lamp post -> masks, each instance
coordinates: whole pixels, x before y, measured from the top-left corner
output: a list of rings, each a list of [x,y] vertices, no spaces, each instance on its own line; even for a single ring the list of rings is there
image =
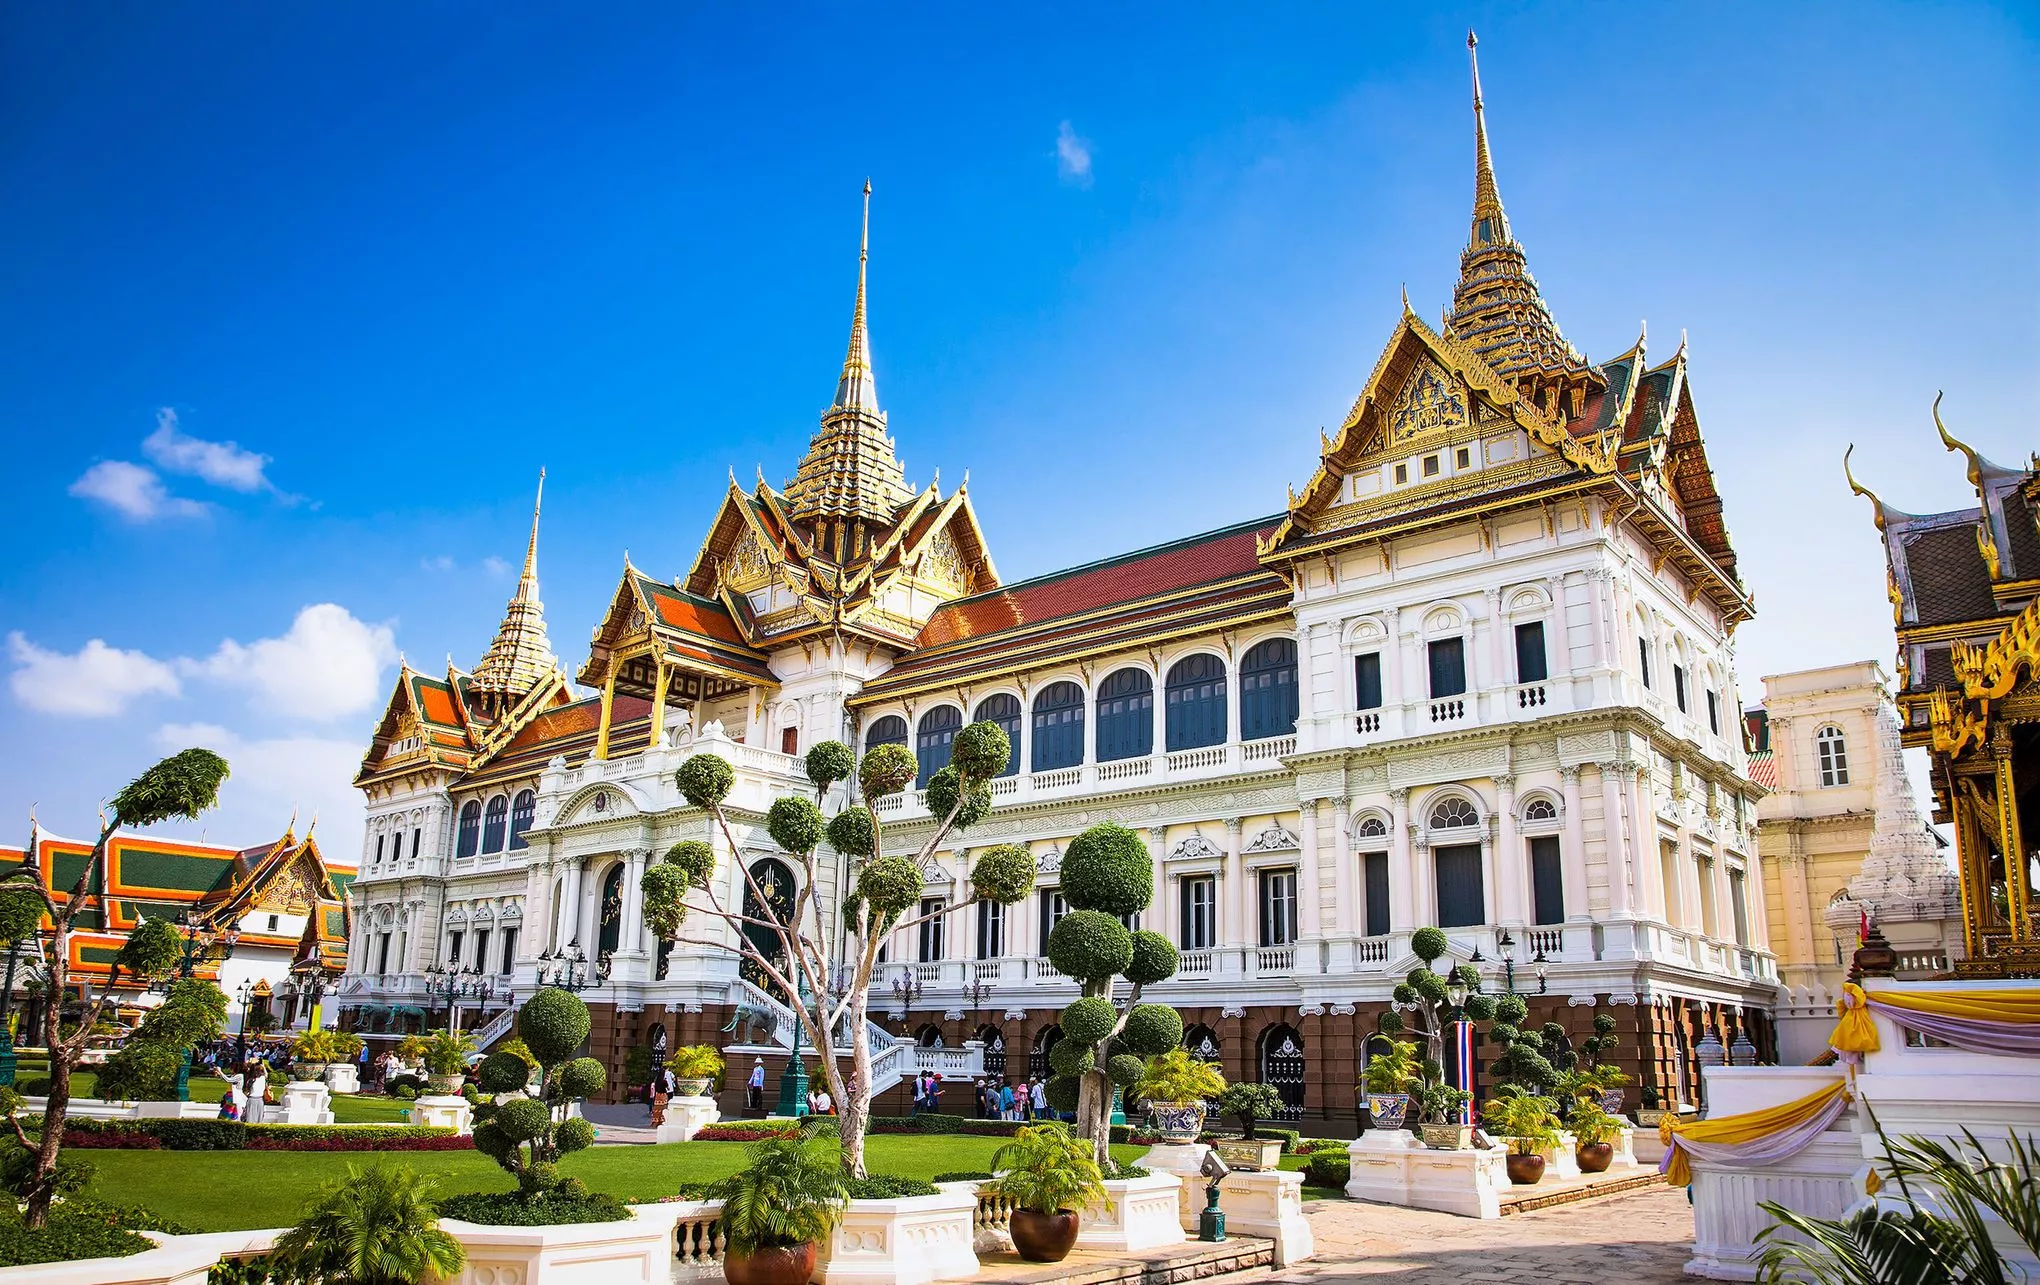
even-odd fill
[[[908,1018],[911,1008],[924,992],[924,983],[911,967],[902,965],[893,978],[891,988],[895,997],[898,1019],[904,1023]]]
[[[556,952],[547,952],[538,956],[538,985],[577,993],[588,988],[590,984],[586,972],[586,957],[576,940]]]
[[[784,1117],[800,1118],[808,1114],[808,1095],[809,1079],[802,1059],[803,1025],[797,1014],[792,1026],[793,1036],[792,1051],[780,1077],[780,1095],[774,1114]],[[798,1003],[805,1006],[812,1000],[812,993],[803,970],[797,978]]]
[[[1508,994],[1516,995],[1513,959],[1515,943],[1512,935],[1505,927],[1497,937],[1497,946],[1504,972],[1504,985]],[[1548,972],[1546,956],[1540,947],[1530,962],[1534,967],[1534,975],[1538,983],[1536,994],[1542,995],[1548,991]]]
[[[247,1058],[248,1021],[250,1014],[250,1006],[255,995],[256,985],[254,979],[250,978],[242,983],[235,993],[240,1006],[240,1019],[236,1050],[236,1062],[244,1066]]]
[[[967,1003],[968,1009],[972,1016],[974,1028],[980,1010],[992,991],[992,987],[990,983],[980,978],[975,978],[962,987],[962,997]]]
[[[7,945],[7,957],[4,988],[0,988],[0,1086],[11,1087],[15,1081],[17,1064],[12,1036],[12,1029],[8,1019],[20,942],[11,940]],[[184,1072],[180,1072],[180,1089]]]

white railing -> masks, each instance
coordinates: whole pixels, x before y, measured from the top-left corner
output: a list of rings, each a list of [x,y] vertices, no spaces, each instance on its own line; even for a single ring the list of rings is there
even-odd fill
[[[1167,753],[1167,769],[1172,772],[1183,771],[1222,765],[1226,758],[1226,745],[1220,744]]]
[[[749,745],[742,742],[730,742],[730,748],[736,765],[784,775],[805,777],[804,760],[798,756],[785,754],[758,746]]]
[[[512,1029],[519,1011],[518,1007],[509,1007],[472,1033],[475,1049],[484,1052]]]
[[[1445,723],[1461,721],[1465,716],[1465,702],[1463,698],[1456,697],[1448,699],[1429,702],[1429,715],[1431,723]]]
[[[1547,689],[1543,683],[1520,685],[1516,691],[1516,702],[1518,710],[1529,710],[1543,707],[1548,703]]]
[[[898,812],[904,809],[906,796],[902,794],[895,794],[880,798],[872,804],[873,811],[881,816]]]
[[[721,1225],[722,1201],[690,1201],[682,1202],[684,1209],[675,1222],[671,1279],[678,1285],[684,1282],[715,1280],[724,1279],[723,1259],[727,1248],[727,1237]]]
[[[1005,1232],[1009,1227],[1012,1212],[1019,1207],[1011,1198],[998,1194],[993,1184],[983,1183],[976,1188],[978,1205],[974,1218],[974,1228],[979,1231]]]
[[[1005,960],[995,958],[991,959],[972,961],[966,965],[967,978],[971,981],[998,981],[1003,979]]]
[[[1100,763],[1097,768],[1097,779],[1103,781],[1129,779],[1147,776],[1152,772],[1153,760],[1149,758],[1131,758]]]
[[[1293,972],[1296,952],[1294,946],[1257,948],[1256,953],[1256,973],[1262,976],[1287,975]]]
[[[943,965],[940,961],[915,962],[911,967],[913,975],[920,984],[927,985],[940,983]]]
[[[1388,936],[1361,938],[1356,945],[1356,961],[1362,963],[1385,963],[1389,960],[1392,939]]]
[[[1243,743],[1242,756],[1245,762],[1255,762],[1279,759],[1294,753],[1297,739],[1293,735],[1247,741]]]
[[[1052,965],[1045,956],[1034,958],[1031,962],[1030,972],[1035,981],[1064,982],[1070,980]]]
[[[1207,948],[1199,950],[1187,950],[1180,953],[1177,973],[1178,977],[1208,977],[1213,971],[1213,952]]]
[[[989,783],[989,791],[995,797],[1009,796],[1016,793],[1021,778],[1017,775],[996,778]]]
[[[1065,788],[1078,784],[1082,777],[1082,767],[1071,767],[1032,773],[1029,778],[1031,787],[1037,791],[1041,791]]]
[[[1379,732],[1381,727],[1381,717],[1378,711],[1358,713],[1355,720],[1356,732],[1362,734],[1371,734]]]
[[[1541,952],[1552,959],[1562,955],[1564,946],[1562,929],[1554,928],[1531,928],[1526,930],[1525,937],[1526,946],[1533,956]]]
[[[790,1048],[793,1043],[797,1019],[791,1009],[776,998],[741,976],[732,983],[738,995],[738,1002],[747,1010],[765,1015],[771,1022],[774,1043]]]

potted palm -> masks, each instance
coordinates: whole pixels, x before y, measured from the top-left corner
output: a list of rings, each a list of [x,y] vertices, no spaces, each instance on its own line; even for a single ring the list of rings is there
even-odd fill
[[[1597,1102],[1583,1099],[1575,1103],[1565,1119],[1566,1130],[1575,1138],[1577,1165],[1583,1174],[1605,1172],[1611,1165],[1615,1152],[1614,1141],[1621,1133],[1623,1121],[1611,1114]]]
[[[381,1162],[364,1169],[349,1165],[345,1178],[325,1185],[314,1197],[301,1221],[278,1238],[270,1259],[271,1279],[342,1282],[348,1285],[412,1285],[424,1279],[451,1279],[466,1263],[460,1242],[438,1225],[432,1182],[411,1168]]]
[[[1180,1046],[1147,1061],[1130,1090],[1133,1097],[1146,1102],[1151,1116],[1165,1143],[1180,1145],[1194,1143],[1202,1130],[1207,1112],[1207,1099],[1218,1098],[1227,1088],[1223,1075],[1215,1064],[1194,1057]]]
[[[1242,1139],[1223,1141],[1217,1146],[1222,1156],[1231,1167],[1251,1170],[1274,1169],[1279,1165],[1284,1142],[1282,1138],[1258,1138],[1255,1127],[1259,1120],[1277,1117],[1285,1105],[1278,1091],[1270,1085],[1240,1083],[1226,1088],[1217,1100],[1221,1114],[1235,1118],[1242,1124]]]
[[[1506,1167],[1511,1183],[1530,1186],[1540,1180],[1547,1166],[1543,1151],[1560,1143],[1554,1104],[1551,1100],[1530,1092],[1517,1085],[1505,1085],[1483,1109],[1483,1120],[1487,1128],[1505,1139],[1509,1150]]]
[[[1361,1084],[1365,1091],[1373,1127],[1391,1131],[1403,1129],[1410,1101],[1410,1089],[1421,1077],[1421,1065],[1414,1042],[1386,1039],[1386,1049],[1376,1045],[1363,1070]]]
[[[363,1040],[357,1036],[330,1029],[311,1029],[300,1034],[292,1042],[291,1049],[295,1062],[293,1069],[294,1078],[304,1081],[322,1079],[333,1064],[349,1062],[363,1048]]]
[[[1645,1129],[1654,1131],[1659,1128],[1665,1116],[1672,1113],[1662,1108],[1659,1092],[1653,1083],[1646,1081],[1639,1089],[1640,1106],[1635,1115],[1637,1124]]]
[[[815,1270],[818,1248],[840,1222],[848,1205],[840,1141],[827,1133],[778,1135],[749,1145],[747,1168],[718,1183],[714,1195],[723,1201],[721,1224],[728,1241],[722,1268],[729,1285],[805,1285]]]
[[[694,1097],[703,1095],[711,1085],[720,1078],[724,1070],[724,1060],[716,1049],[709,1045],[682,1046],[674,1050],[668,1061],[668,1066],[677,1081],[677,1096]]]
[[[1072,1250],[1079,1232],[1079,1209],[1107,1199],[1101,1171],[1092,1154],[1092,1147],[1056,1122],[1022,1128],[1012,1141],[996,1150],[990,1163],[997,1176],[991,1188],[999,1196],[1014,1203],[1009,1225],[1015,1248],[1024,1261],[1058,1263]]]
[[[443,1029],[431,1032],[421,1040],[419,1055],[435,1092],[448,1095],[456,1094],[460,1089],[467,1056],[475,1048],[472,1036]]]
[[[1435,1079],[1426,1079],[1415,1087],[1411,1095],[1412,1103],[1419,1112],[1419,1132],[1426,1146],[1436,1149],[1465,1149],[1471,1146],[1472,1127],[1470,1123],[1454,1122],[1453,1117],[1460,1114],[1471,1099],[1471,1095]]]

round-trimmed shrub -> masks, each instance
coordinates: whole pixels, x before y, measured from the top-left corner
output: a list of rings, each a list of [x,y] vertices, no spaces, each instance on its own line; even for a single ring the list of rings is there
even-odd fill
[[[1411,1005],[1417,1002],[1418,997],[1415,988],[1406,982],[1402,982],[1395,985],[1392,989],[1391,995],[1394,1002],[1403,1005]]]
[[[1085,981],[1116,976],[1129,967],[1133,956],[1133,937],[1123,924],[1110,914],[1094,910],[1077,910],[1064,915],[1049,933],[1047,953],[1052,965],[1067,976]]]
[[[1103,912],[1113,916],[1133,915],[1148,907],[1154,894],[1152,861],[1144,841],[1132,830],[1108,821],[1091,827],[1072,840],[1064,855],[1061,872],[1061,891],[1071,907]]]
[[[703,753],[692,756],[684,762],[676,772],[676,783],[682,794],[692,806],[707,808],[719,804],[728,795],[734,784],[734,770],[727,761],[714,754]]]
[[[1417,970],[1411,974],[1410,985],[1419,997],[1426,1002],[1434,1005],[1443,1004],[1448,1000],[1447,984],[1444,978],[1427,970]]]
[[[478,1121],[473,1127],[471,1137],[475,1149],[500,1164],[512,1155],[518,1144],[512,1140],[495,1119]]]
[[[888,744],[875,747],[867,752],[859,768],[860,783],[867,799],[874,800],[898,793],[911,784],[918,772],[918,759],[905,745]]]
[[[1383,1013],[1379,1022],[1379,1029],[1383,1034],[1393,1035],[1403,1033],[1407,1028],[1406,1022],[1400,1013],[1392,1009]]]
[[[1049,1106],[1059,1111],[1072,1112],[1076,1110],[1080,1095],[1080,1082],[1075,1078],[1064,1076],[1053,1076],[1047,1082],[1045,1088],[1045,1100]]]
[[[860,805],[847,808],[829,821],[826,832],[830,846],[843,855],[864,860],[872,855],[876,841],[877,831],[875,820],[867,808]]]
[[[590,1030],[590,1017],[585,1003],[568,991],[548,987],[538,991],[522,1007],[517,1020],[518,1035],[541,1065],[553,1065],[570,1058],[587,1038]]]
[[[894,856],[877,859],[866,866],[860,874],[857,887],[862,898],[883,915],[897,915],[916,905],[923,888],[923,877],[919,868],[906,857]]]
[[[684,840],[674,844],[665,857],[666,863],[679,868],[689,886],[705,886],[713,875],[715,860],[713,849],[708,843],[698,840]]]
[[[1611,1014],[1605,1013],[1597,1013],[1592,1020],[1592,1028],[1597,1035],[1606,1036],[1615,1032],[1617,1024],[1615,1017]]]
[[[1496,1000],[1490,996],[1479,994],[1472,994],[1467,997],[1463,1007],[1467,1017],[1475,1021],[1488,1021],[1494,1019],[1497,1014]]]
[[[1038,874],[1033,855],[1025,847],[1010,844],[996,846],[975,857],[972,863],[970,879],[974,896],[978,899],[1006,904],[1014,904],[1026,898],[1033,889]]]
[[[479,1065],[476,1077],[477,1086],[485,1093],[497,1094],[523,1090],[529,1081],[530,1067],[513,1053],[498,1051],[487,1055]]]
[[[1174,976],[1180,964],[1179,951],[1162,933],[1145,930],[1132,932],[1133,946],[1132,957],[1124,972],[1129,981],[1142,985],[1153,985]]]
[[[554,1142],[560,1154],[564,1155],[581,1150],[593,1145],[596,1136],[593,1125],[584,1118],[574,1117],[559,1123],[554,1129]]]
[[[521,1143],[539,1137],[550,1123],[551,1113],[545,1104],[534,1099],[522,1098],[501,1104],[489,1122],[513,1143]]]
[[[1409,944],[1413,952],[1428,965],[1445,954],[1449,948],[1449,940],[1441,930],[1435,927],[1427,926],[1414,931]]]
[[[821,789],[848,778],[855,769],[855,759],[852,750],[840,741],[826,740],[811,746],[805,758],[805,770],[809,780]]]
[[[1080,1076],[1092,1069],[1096,1061],[1095,1046],[1090,1043],[1080,1043],[1072,1037],[1058,1042],[1049,1050],[1047,1059],[1050,1066],[1056,1073],[1068,1076]]]
[[[1506,994],[1496,998],[1496,1015],[1498,1019],[1513,1025],[1520,1025],[1527,1019],[1529,1011],[1527,1003],[1518,995]]]
[[[952,743],[951,763],[972,779],[984,782],[1004,771],[1011,758],[1011,743],[1005,731],[995,722],[981,721],[970,724],[958,732]]]
[[[926,786],[926,802],[932,817],[948,818],[953,808],[957,810],[951,827],[959,831],[979,823],[992,809],[992,800],[988,783],[982,780],[974,781],[967,789],[963,788],[958,771],[953,764],[936,772]]]
[[[769,807],[766,820],[768,833],[783,850],[793,854],[808,854],[822,841],[826,827],[826,822],[817,804],[804,795],[787,795],[776,799]]]
[[[1145,1069],[1142,1058],[1126,1053],[1120,1053],[1111,1057],[1107,1064],[1107,1071],[1114,1084],[1123,1089],[1129,1088],[1139,1080]]]
[[[1181,1014],[1173,1008],[1163,1004],[1144,1003],[1133,1006],[1120,1036],[1121,1043],[1133,1053],[1143,1057],[1154,1057],[1181,1046],[1184,1028]]]
[[[558,1073],[557,1082],[562,1093],[567,1097],[577,1099],[591,1097],[601,1092],[606,1082],[606,1071],[602,1064],[592,1057],[581,1057],[567,1063]]]
[[[1118,1014],[1109,1000],[1096,997],[1085,997],[1072,1002],[1061,1014],[1059,1022],[1064,1038],[1058,1045],[1074,1041],[1080,1046],[1093,1046],[1110,1034],[1118,1021]]]

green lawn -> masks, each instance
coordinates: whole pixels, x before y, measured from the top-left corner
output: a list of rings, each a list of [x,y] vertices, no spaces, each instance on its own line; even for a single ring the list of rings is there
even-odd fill
[[[308,1197],[321,1184],[344,1176],[349,1165],[365,1165],[379,1158],[371,1153],[208,1152],[94,1150],[76,1153],[95,1167],[92,1191],[106,1199],[139,1204],[203,1232],[288,1226],[296,1221]],[[602,1146],[570,1156],[560,1167],[595,1188],[633,1201],[670,1194],[679,1182],[719,1178],[744,1167],[743,1144],[696,1142],[658,1146]],[[883,1135],[867,1138],[867,1167],[871,1172],[923,1178],[950,1171],[984,1170],[1003,1139],[959,1136]],[[473,1152],[408,1152],[383,1157],[436,1176],[441,1194],[474,1191],[508,1191],[514,1184],[491,1160]],[[1129,1164],[1146,1149],[1136,1145],[1113,1146],[1114,1158]]]

